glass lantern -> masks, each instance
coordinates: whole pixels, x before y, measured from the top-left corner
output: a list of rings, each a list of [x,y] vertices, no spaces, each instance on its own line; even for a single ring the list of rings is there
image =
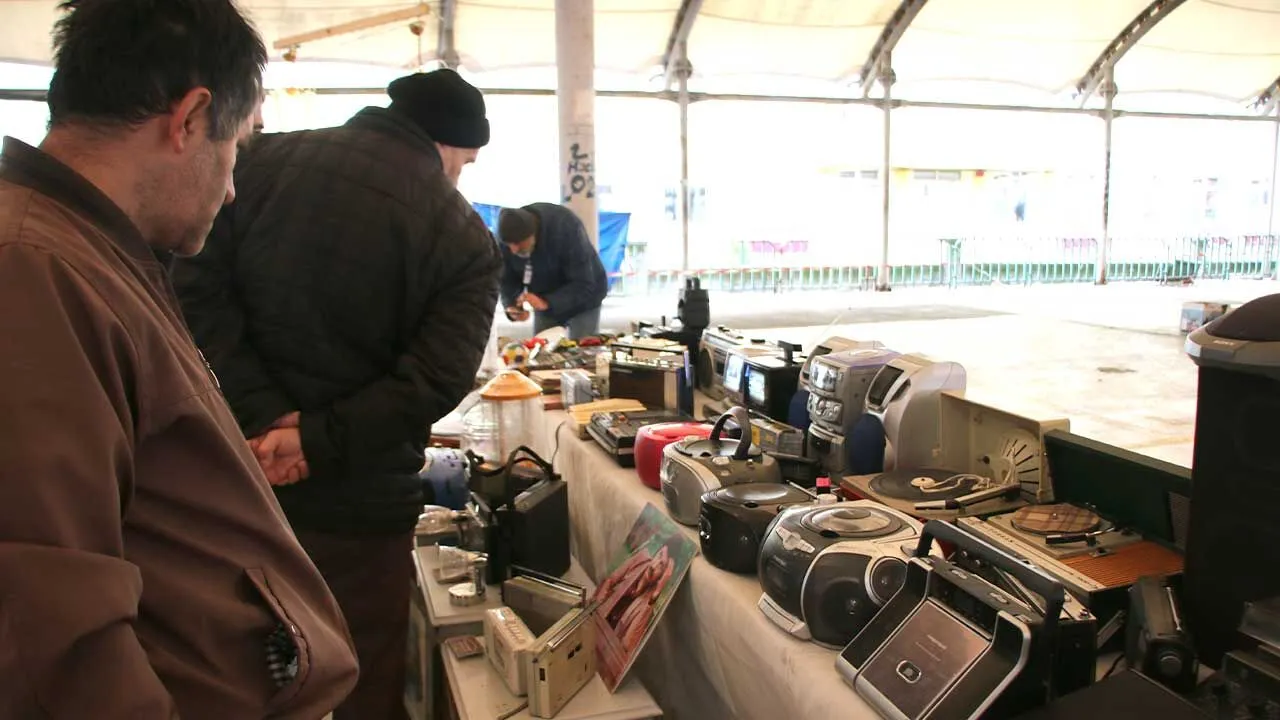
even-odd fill
[[[480,400],[464,417],[464,431],[460,446],[463,451],[469,450],[482,457],[488,464],[503,465],[510,454],[522,445],[532,448],[536,434],[542,425],[544,410],[541,387],[522,373],[515,371],[503,371],[480,389]]]

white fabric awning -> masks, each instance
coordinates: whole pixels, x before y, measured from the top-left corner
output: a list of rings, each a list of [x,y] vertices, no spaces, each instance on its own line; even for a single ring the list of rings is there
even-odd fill
[[[897,79],[895,98],[1020,104],[1070,104],[1071,91],[1108,44],[1149,5],[1150,0],[929,0],[905,31],[892,56]],[[705,92],[848,96],[858,91],[851,84],[902,0],[704,0],[687,42],[694,71],[690,89]],[[1280,0],[1187,0],[1156,25],[1116,64],[1119,108],[1147,96],[1215,98],[1239,106],[1272,84],[1280,73]],[[454,21],[455,46],[465,71],[484,86],[555,88],[555,0],[457,0]],[[604,89],[660,89],[663,58],[682,0],[595,0],[597,83]],[[325,60],[381,66],[366,85],[380,85],[386,76],[432,64],[437,56],[441,3],[435,0],[420,21],[421,34],[411,32],[412,17],[299,44],[297,60]],[[415,8],[414,0],[240,0],[269,42]],[[0,0],[0,60],[47,63],[56,0]],[[330,73],[295,71],[276,74],[312,86],[334,86]]]

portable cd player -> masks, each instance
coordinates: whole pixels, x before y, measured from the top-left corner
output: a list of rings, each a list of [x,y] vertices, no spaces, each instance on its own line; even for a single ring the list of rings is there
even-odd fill
[[[706,493],[701,500],[700,541],[703,554],[712,565],[727,571],[746,574],[756,573],[760,544],[769,525],[781,510],[794,505],[815,502],[815,496],[791,484],[765,483],[749,483],[718,488]]]
[[[759,602],[760,610],[782,629],[797,637],[835,648],[844,647],[901,587],[922,526],[916,519],[872,501],[864,500],[823,505],[792,507],[781,511],[769,528],[761,547],[758,566],[759,579],[764,590]]]
[[[777,461],[751,442],[751,432],[742,432],[739,439],[723,438],[726,423],[732,418],[740,428],[751,428],[749,415],[743,407],[735,407],[718,419],[707,439],[685,438],[664,447],[660,475],[661,489],[670,515],[675,521],[688,526],[698,526],[700,517],[702,495],[721,486],[761,482],[782,483],[781,471]]]
[[[712,425],[704,423],[684,422],[667,422],[643,426],[638,430],[634,443],[634,459],[636,470],[643,484],[655,490],[661,490],[660,472],[664,450],[669,444],[688,437],[703,439],[709,437]]]

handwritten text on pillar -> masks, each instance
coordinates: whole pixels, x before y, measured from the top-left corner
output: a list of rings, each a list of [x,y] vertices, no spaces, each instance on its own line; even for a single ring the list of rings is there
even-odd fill
[[[590,199],[594,197],[595,185],[592,160],[590,151],[583,151],[581,145],[575,142],[570,147],[570,157],[567,166],[567,177],[568,181],[565,187],[564,201],[568,202],[577,197],[581,196]]]

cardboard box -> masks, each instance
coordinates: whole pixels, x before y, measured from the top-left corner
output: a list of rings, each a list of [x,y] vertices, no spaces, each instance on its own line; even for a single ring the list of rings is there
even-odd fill
[[[1226,314],[1229,309],[1229,305],[1225,303],[1211,302],[1187,302],[1183,304],[1179,329],[1184,333],[1189,333]]]

